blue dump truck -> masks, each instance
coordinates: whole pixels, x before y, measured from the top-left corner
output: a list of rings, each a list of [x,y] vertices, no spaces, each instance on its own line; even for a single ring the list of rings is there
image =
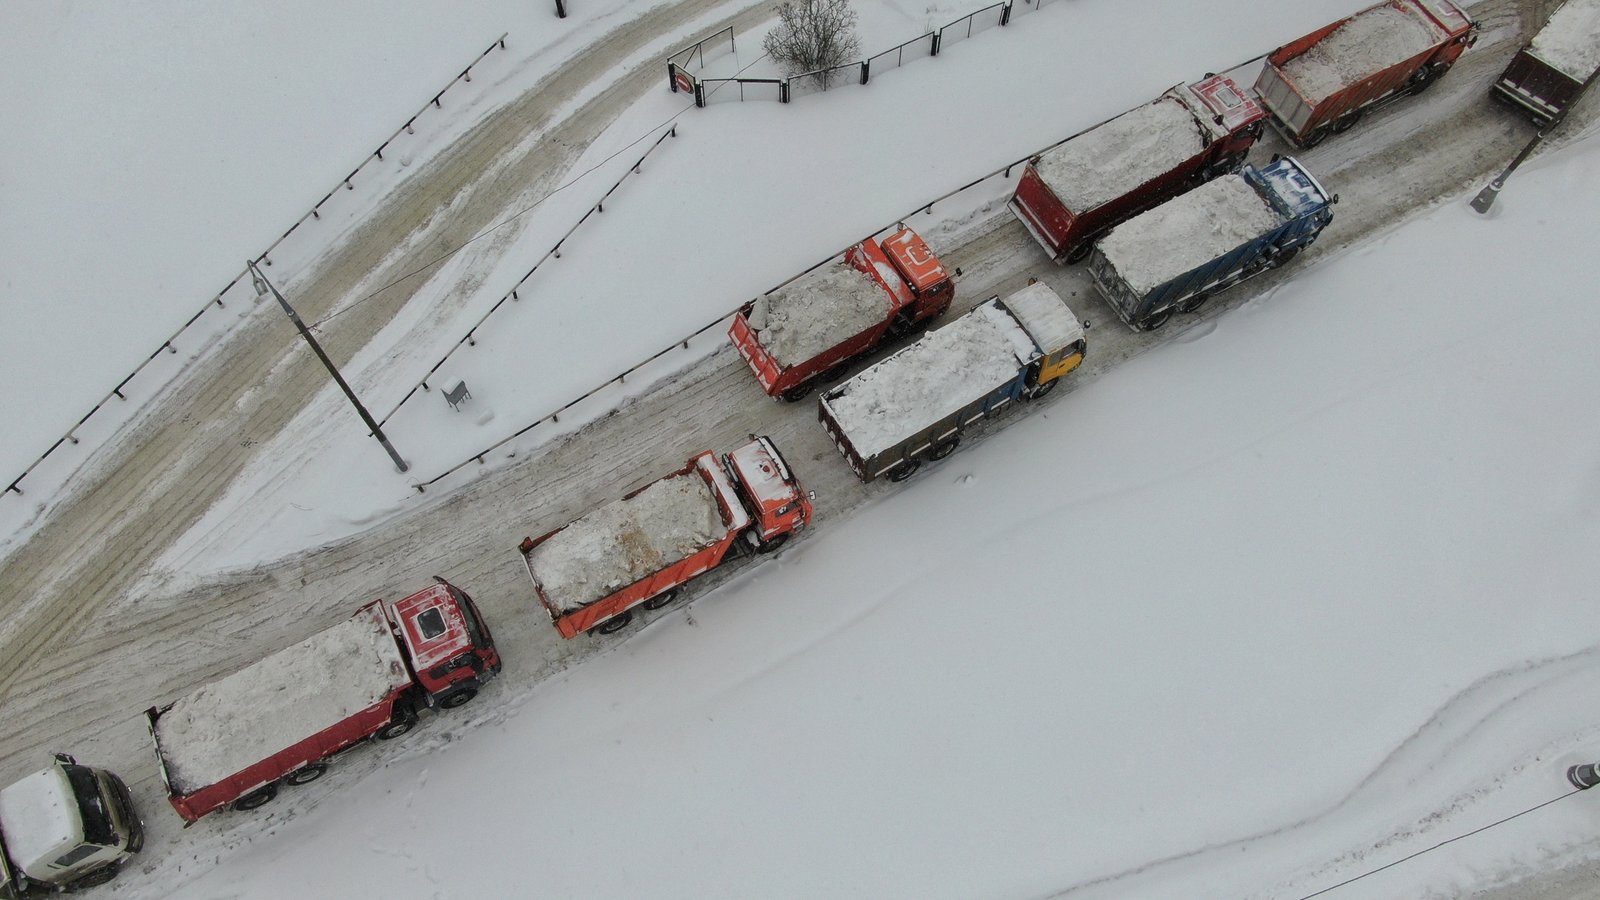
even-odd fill
[[[1246,166],[1237,174],[1224,176],[1134,218],[1112,230],[1094,246],[1089,266],[1096,286],[1127,324],[1138,330],[1152,330],[1166,323],[1173,313],[1195,312],[1213,295],[1252,276],[1283,264],[1313,242],[1332,220],[1337,195],[1330,195],[1294,158],[1282,157],[1261,168]]]

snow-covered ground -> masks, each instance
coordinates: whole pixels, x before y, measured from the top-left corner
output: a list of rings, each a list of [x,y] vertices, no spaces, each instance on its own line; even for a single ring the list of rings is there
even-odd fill
[[[515,886],[538,896],[844,896],[1299,897],[1566,792],[1564,767],[1600,753],[1591,697],[1600,647],[1583,628],[1600,580],[1600,508],[1594,448],[1600,445],[1600,368],[1588,339],[1600,320],[1584,289],[1600,272],[1587,244],[1600,221],[1600,149],[1589,143],[1524,168],[1487,219],[1454,202],[1118,369],[914,480],[903,490],[533,692],[503,722],[456,736],[284,821],[172,897],[491,896]],[[1600,794],[1582,794],[1337,891],[1342,898],[1454,896],[1592,856]]]

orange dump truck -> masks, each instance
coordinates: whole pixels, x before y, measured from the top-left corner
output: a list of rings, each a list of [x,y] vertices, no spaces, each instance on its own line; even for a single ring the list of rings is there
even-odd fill
[[[753,437],[749,442],[720,458],[709,450],[693,457],[684,467],[539,538],[525,538],[519,547],[539,600],[564,639],[592,631],[605,635],[627,626],[635,605],[657,610],[674,600],[681,585],[738,555],[741,548],[761,553],[774,550],[812,519],[812,505],[775,446],[765,437]]]
[[[817,378],[829,379],[842,375],[848,364],[888,340],[903,337],[932,322],[949,307],[954,295],[953,283],[943,264],[914,230],[903,228],[881,241],[869,239],[849,249],[841,258],[743,306],[736,314],[729,333],[733,343],[768,395],[793,402],[809,394]]]

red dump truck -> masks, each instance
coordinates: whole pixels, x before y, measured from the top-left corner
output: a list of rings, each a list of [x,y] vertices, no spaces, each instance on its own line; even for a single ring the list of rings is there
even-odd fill
[[[812,504],[770,439],[752,436],[752,440],[720,458],[708,450],[694,457],[682,468],[539,538],[524,538],[519,547],[539,601],[564,639],[591,632],[607,635],[628,625],[635,605],[658,610],[674,600],[681,585],[737,555],[740,548],[762,553],[775,550],[812,519]]]
[[[1600,69],[1600,0],[1568,0],[1554,12],[1528,46],[1518,52],[1492,88],[1492,96],[1526,112],[1541,128],[1561,116]]]
[[[1192,85],[1177,85],[1155,100],[1082,133],[1028,161],[1009,207],[1056,262],[1074,263],[1086,256],[1095,239],[1113,226],[1220,173],[1236,170],[1263,131],[1265,112],[1229,78],[1216,74]]]
[[[1253,89],[1285,138],[1299,148],[1316,146],[1330,134],[1346,132],[1367,111],[1410,94],[1420,93],[1445,73],[1477,38],[1479,25],[1450,0],[1390,0],[1333,23],[1270,53]]]
[[[454,708],[471,700],[482,685],[499,673],[502,664],[490,633],[469,595],[438,577],[435,585],[387,606],[379,599],[360,608],[351,618],[146,714],[161,774],[173,807],[188,824],[220,808],[253,809],[275,798],[280,784],[300,785],[324,774],[328,759],[370,737],[388,740],[410,731],[423,708]]]
[[[829,379],[842,375],[847,364],[888,340],[904,336],[933,321],[948,308],[954,296],[953,283],[943,264],[914,230],[903,228],[881,241],[869,239],[851,248],[839,259],[743,306],[735,315],[729,336],[768,395],[795,402],[810,393],[817,378]]]

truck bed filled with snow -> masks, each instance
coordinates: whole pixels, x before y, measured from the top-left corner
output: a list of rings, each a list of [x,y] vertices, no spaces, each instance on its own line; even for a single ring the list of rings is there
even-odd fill
[[[1245,178],[1236,174],[1222,177],[1114,228],[1097,246],[1136,295],[1142,295],[1163,284],[1257,238],[1282,224],[1284,220],[1256,191]]]
[[[1392,5],[1376,7],[1355,15],[1317,44],[1283,65],[1283,73],[1313,107],[1340,90],[1423,52],[1444,38],[1447,34],[1420,11],[1407,4],[1399,8]]]
[[[875,325],[884,322],[888,317],[890,297],[872,277],[841,260],[755,301],[750,318],[761,343],[781,366],[790,367],[804,363]]]
[[[1530,44],[1529,51],[1556,69],[1578,81],[1584,81],[1600,67],[1600,0],[1567,0],[1551,17]]]
[[[631,498],[615,501],[578,519],[528,552],[527,562],[549,602],[562,612],[574,611],[681,560],[725,537],[728,532],[718,502],[698,468],[656,482]]]
[[[1012,315],[990,300],[948,325],[930,333],[910,347],[870,367],[823,398],[841,430],[861,456],[868,459],[1015,379],[1020,366],[1036,354],[1034,343]]]
[[[280,651],[222,679],[203,686],[178,700],[155,721],[156,735],[174,791],[187,794],[223,780],[264,759],[379,703],[394,690],[411,684],[406,668],[382,608],[374,604],[346,621]]]
[[[1191,111],[1174,97],[1164,96],[1107,122],[1044,154],[1035,168],[1044,182],[1067,209],[1079,214],[1121,196],[1166,173],[1202,152],[1207,143]]]

